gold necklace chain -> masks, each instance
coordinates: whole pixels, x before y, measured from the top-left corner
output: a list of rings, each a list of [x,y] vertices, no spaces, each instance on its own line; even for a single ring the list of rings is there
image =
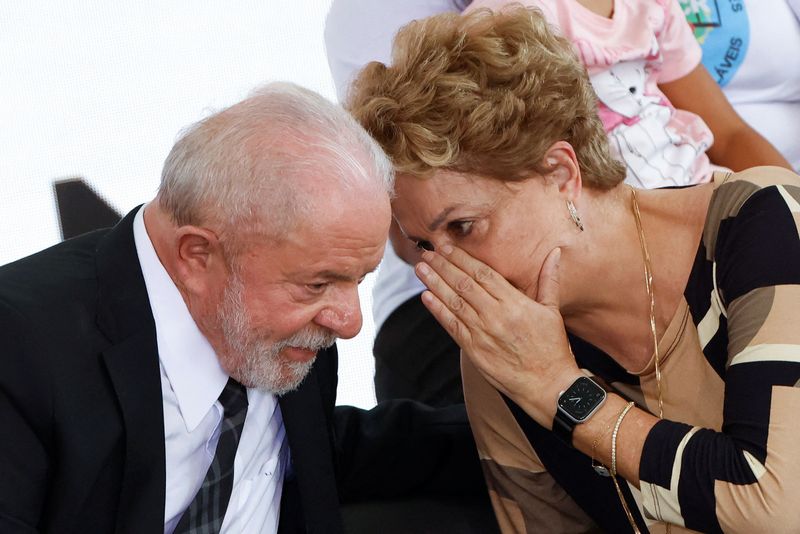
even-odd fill
[[[653,342],[653,349],[658,400],[659,419],[663,419],[663,402],[662,381],[656,324],[655,311],[655,300],[653,286],[653,277],[650,257],[641,220],[641,216],[637,200],[636,190],[631,187],[633,210],[637,227],[643,259],[644,267],[644,274],[646,289],[649,299],[649,321]],[[671,524],[666,524],[666,534],[671,534]],[[631,521],[635,533],[639,531],[636,525]],[[623,506],[628,512],[626,502],[623,500]],[[628,511],[629,520],[632,519]]]
[[[644,273],[646,289],[649,299],[649,321],[653,342],[653,349],[658,400],[659,418],[663,420],[663,404],[662,381],[660,365],[660,354],[659,356],[655,312],[655,300],[653,286],[653,277],[650,257],[641,221],[641,217],[635,189],[631,188],[632,196],[632,204],[638,232],[644,263]]]

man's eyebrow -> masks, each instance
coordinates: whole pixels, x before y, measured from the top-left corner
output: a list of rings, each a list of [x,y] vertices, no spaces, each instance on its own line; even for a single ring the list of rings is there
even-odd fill
[[[316,273],[315,278],[319,278],[332,281],[351,281],[352,277],[339,273],[331,271],[323,271]]]
[[[316,277],[318,277],[327,280],[338,281],[342,281],[347,282],[360,279],[362,277],[355,278],[338,272],[325,270],[320,272],[316,273]],[[377,270],[377,266],[371,269],[366,273],[362,276],[375,272]]]
[[[444,221],[451,212],[455,210],[459,206],[451,206],[446,208],[436,217],[434,219],[428,226],[428,230],[432,232],[436,230]]]

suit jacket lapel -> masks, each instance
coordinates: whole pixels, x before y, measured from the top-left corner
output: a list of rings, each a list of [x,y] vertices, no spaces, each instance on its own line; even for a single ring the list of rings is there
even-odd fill
[[[138,208],[130,213],[100,241],[97,249],[96,260],[99,292],[98,299],[98,325],[113,344],[102,354],[120,405],[125,431],[126,454],[117,520],[117,533],[163,532],[165,493],[165,456],[163,411],[155,326],[134,243],[132,223]]]
[[[312,371],[298,389],[283,396],[279,400],[286,432],[288,437],[295,479],[300,496],[306,531],[310,533],[338,533],[343,532],[340,513],[329,424],[325,416],[325,407],[320,394],[319,378],[319,365],[315,365]],[[324,351],[319,357],[324,359],[327,355]]]
[[[163,531],[166,478],[163,411],[155,326],[133,239],[133,221],[137,208],[127,215],[100,243],[97,250],[97,266],[99,293],[98,326],[113,343],[103,354],[119,403],[125,428],[126,454],[117,523],[117,534]],[[295,479],[307,533],[343,533],[340,513],[329,424],[326,417],[326,407],[320,392],[319,362],[298,389],[283,396],[279,400],[292,458]],[[319,358],[332,357],[323,351]]]

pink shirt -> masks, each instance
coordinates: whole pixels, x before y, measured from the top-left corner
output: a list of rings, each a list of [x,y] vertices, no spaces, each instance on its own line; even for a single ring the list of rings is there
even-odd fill
[[[684,185],[710,181],[712,168],[705,152],[713,143],[713,135],[703,120],[696,114],[674,108],[657,84],[674,81],[690,73],[700,62],[701,52],[677,0],[614,0],[614,11],[610,19],[597,14],[574,0],[523,0],[521,4],[540,8],[547,20],[572,42],[579,57],[587,68],[594,89],[598,97],[598,112],[608,134],[612,149],[627,166],[626,182],[634,186],[650,188],[671,185]],[[474,0],[467,11],[482,8],[499,9],[512,2],[501,0]]]

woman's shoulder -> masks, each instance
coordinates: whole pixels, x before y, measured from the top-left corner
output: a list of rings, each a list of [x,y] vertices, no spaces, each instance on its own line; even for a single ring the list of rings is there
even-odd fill
[[[714,176],[715,191],[710,202],[703,235],[703,243],[708,261],[713,263],[716,280],[724,294],[723,301],[730,302],[756,288],[800,283],[800,215],[800,177],[791,171],[775,167],[757,167],[740,172]]]
[[[757,166],[738,172],[715,172],[713,178],[713,182],[716,190],[725,185],[738,184],[742,188],[744,184],[753,189],[760,189],[766,187],[784,185],[800,187],[800,175],[790,170],[781,167],[771,166]]]
[[[705,234],[716,234],[722,221],[734,218],[740,215],[743,209],[755,209],[757,205],[776,204],[786,209],[800,220],[800,176],[789,170],[779,167],[764,166],[751,168],[740,172],[715,173],[713,178],[714,190],[707,213]]]

